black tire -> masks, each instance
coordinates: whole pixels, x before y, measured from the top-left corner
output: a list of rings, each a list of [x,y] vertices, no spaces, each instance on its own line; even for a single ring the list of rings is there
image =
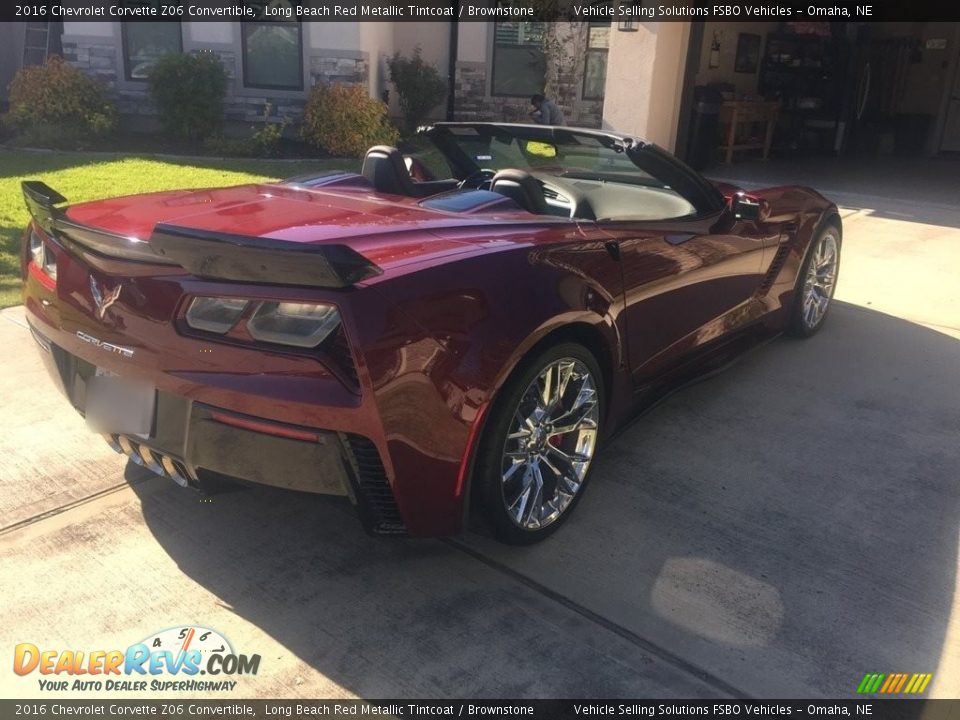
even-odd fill
[[[506,544],[525,545],[540,542],[557,530],[570,515],[582,496],[592,471],[601,433],[605,409],[605,389],[600,368],[593,354],[579,343],[565,342],[546,349],[522,362],[498,393],[478,448],[475,480],[479,485],[479,496],[496,538]],[[569,359],[575,361],[574,368],[584,368],[593,384],[596,404],[596,420],[591,409],[589,423],[596,422],[595,431],[591,426],[584,430],[588,437],[592,431],[594,436],[590,458],[578,487],[572,494],[572,499],[564,499],[559,491],[560,482],[565,482],[550,469],[542,475],[545,486],[552,485],[554,496],[544,492],[543,497],[556,503],[567,502],[556,518],[535,529],[521,526],[509,513],[505,496],[504,468],[506,462],[507,436],[523,401],[529,404],[531,396],[526,393],[539,376],[556,363]],[[541,439],[544,454],[554,460],[555,442]],[[568,394],[576,389],[570,382],[584,383],[582,374],[567,382]],[[562,437],[572,437],[572,432]]]
[[[842,243],[842,234],[839,226],[834,222],[829,222],[819,231],[809,247],[797,277],[792,305],[786,329],[789,335],[800,338],[810,337],[818,332],[825,322],[836,288],[839,272]],[[807,315],[805,303],[808,274],[818,249],[826,238],[832,238],[835,244],[835,267],[832,284],[827,295],[826,308],[812,322]]]

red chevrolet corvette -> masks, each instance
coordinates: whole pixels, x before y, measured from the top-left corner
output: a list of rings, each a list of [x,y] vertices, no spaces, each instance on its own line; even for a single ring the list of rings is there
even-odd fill
[[[582,496],[597,449],[629,418],[677,386],[718,367],[758,341],[784,331],[807,337],[821,328],[836,285],[842,228],[836,207],[811,189],[781,186],[748,195],[708,181],[654,145],[605,131],[488,123],[440,123],[422,132],[416,153],[376,146],[367,153],[361,173],[331,172],[272,183],[114,198],[74,205],[38,180],[22,183],[32,220],[23,237],[26,317],[51,376],[92,428],[133,461],[186,486],[203,487],[227,479],[350,497],[368,531],[438,537],[461,530],[470,504],[482,506],[500,540],[531,543],[557,530]]]

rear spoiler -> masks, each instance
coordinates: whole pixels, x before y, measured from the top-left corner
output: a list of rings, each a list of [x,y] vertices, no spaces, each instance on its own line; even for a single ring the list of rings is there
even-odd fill
[[[158,223],[147,242],[75,223],[67,218],[65,210],[56,206],[67,202],[65,197],[41,181],[25,181],[21,184],[26,205],[35,222],[50,236],[75,251],[131,261],[180,266],[195,276],[205,279],[329,288],[343,288],[382,273],[382,269],[348,246],[340,244],[314,245],[275,239],[221,233]]]
[[[243,282],[342,288],[383,273],[381,269],[348,246],[337,244],[314,245],[267,238],[226,234],[180,227],[158,223],[148,243],[162,258],[168,258],[198,277]]]
[[[59,193],[40,181],[22,181],[21,186],[27,208],[36,223],[46,232],[51,235],[55,232],[54,225],[55,216],[63,216],[64,212],[53,207],[66,202],[66,198]]]

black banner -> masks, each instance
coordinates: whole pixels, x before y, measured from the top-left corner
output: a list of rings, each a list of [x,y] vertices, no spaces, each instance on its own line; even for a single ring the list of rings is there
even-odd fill
[[[516,0],[512,2],[497,2],[492,0],[326,0],[102,0],[16,0],[0,5],[0,21],[21,21],[42,20],[72,22],[123,21],[294,21],[353,22],[357,21],[466,22],[508,21],[609,21],[620,24],[671,21],[748,21],[826,22],[937,21],[960,20],[960,3],[941,3],[936,0],[864,2],[811,0],[759,1],[755,2],[690,0],[677,2],[655,0]]]
[[[859,717],[875,720],[955,720],[960,712],[960,700],[772,700],[754,701],[714,700],[480,700],[222,700],[58,700],[0,700],[0,718],[53,717],[93,718],[98,717],[148,717],[165,719],[195,717],[220,718],[227,720],[247,720],[265,718],[418,718],[453,717],[474,719],[495,717],[558,720],[569,718],[659,718],[663,720],[694,717],[731,719],[776,717],[782,718]]]

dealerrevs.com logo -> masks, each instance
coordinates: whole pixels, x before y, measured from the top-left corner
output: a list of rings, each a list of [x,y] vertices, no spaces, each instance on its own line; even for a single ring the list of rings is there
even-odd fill
[[[261,658],[259,654],[238,654],[225,636],[213,629],[201,626],[189,625],[162,630],[124,649],[65,650],[43,649],[32,643],[17,644],[14,653],[14,672],[23,677],[37,672],[40,691],[231,691],[239,683],[231,677],[257,674]]]

